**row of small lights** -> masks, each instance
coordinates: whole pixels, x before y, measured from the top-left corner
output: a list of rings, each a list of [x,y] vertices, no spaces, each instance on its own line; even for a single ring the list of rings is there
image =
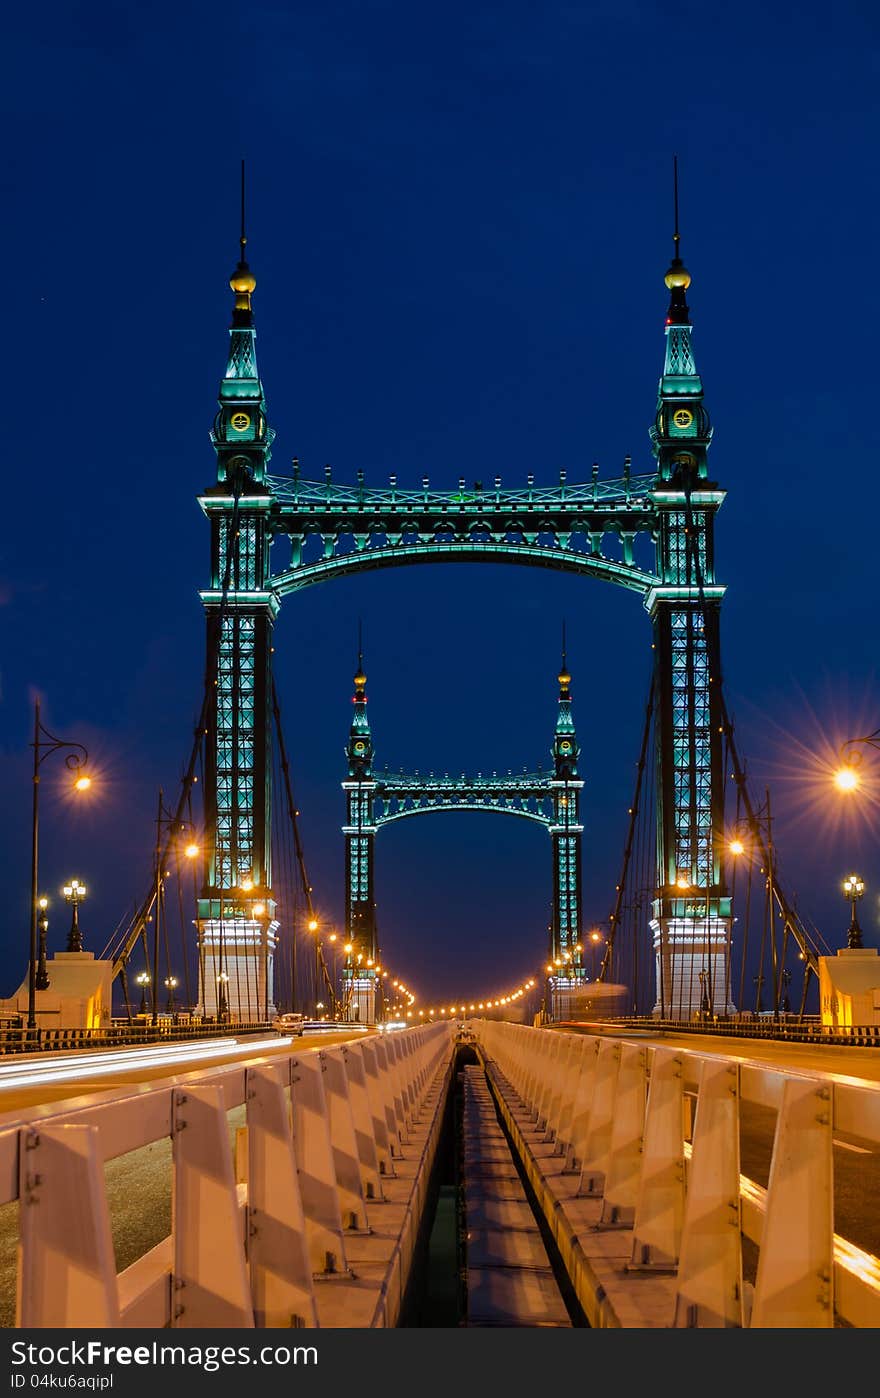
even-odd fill
[[[366,956],[362,953],[357,953],[353,969],[361,966],[366,970],[370,970],[378,977],[387,980],[391,974],[389,968],[384,968],[372,958]],[[417,997],[405,984],[400,978],[395,978],[391,983],[391,987],[399,992],[399,997],[406,997],[411,1009]],[[308,924],[308,931],[317,934],[321,928],[317,919],[313,917]],[[346,941],[342,947],[346,957],[352,957],[354,953],[354,944]],[[335,944],[339,939],[338,934],[334,932],[327,936],[328,943]],[[383,987],[383,991],[387,991],[388,987]]]
[[[488,997],[481,1001],[464,1004],[438,1007],[418,1011],[418,1017],[431,1017],[461,1014],[477,1010],[485,1010],[503,1007],[521,998],[531,989],[535,987],[536,983],[535,979],[528,979],[518,988],[503,995],[493,998]],[[408,1014],[407,1018],[413,1018],[412,1014]]]

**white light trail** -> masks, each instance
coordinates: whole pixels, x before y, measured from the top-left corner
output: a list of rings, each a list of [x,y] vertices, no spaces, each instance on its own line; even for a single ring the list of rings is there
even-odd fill
[[[258,1053],[270,1047],[277,1048],[294,1044],[292,1037],[275,1036],[268,1038],[243,1042],[233,1037],[165,1045],[161,1044],[130,1049],[53,1057],[47,1060],[20,1062],[3,1066],[0,1070],[0,1091],[107,1077],[135,1070],[187,1063],[204,1063],[244,1049]]]

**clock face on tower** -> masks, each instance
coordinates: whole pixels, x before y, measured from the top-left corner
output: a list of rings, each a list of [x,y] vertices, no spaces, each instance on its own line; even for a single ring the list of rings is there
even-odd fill
[[[238,432],[245,432],[252,422],[250,418],[246,413],[238,412],[231,417],[231,423],[234,429]]]
[[[354,743],[354,753],[361,755],[366,751],[366,745],[364,741],[359,740]]]
[[[566,739],[561,741],[559,744],[559,749],[560,753],[567,755],[571,753],[572,749],[572,745],[570,741]]]
[[[673,415],[673,421],[676,427],[680,430],[684,430],[690,427],[694,420],[694,415],[688,408],[678,408]]]

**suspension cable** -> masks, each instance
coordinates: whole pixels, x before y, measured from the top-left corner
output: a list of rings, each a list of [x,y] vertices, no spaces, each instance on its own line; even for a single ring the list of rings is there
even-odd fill
[[[609,918],[609,934],[597,980],[603,983],[610,968],[614,942],[621,914],[626,887],[627,874],[632,851],[634,835],[639,808],[639,801],[653,716],[654,704],[655,680],[652,674],[645,711],[645,720],[637,768],[636,784],[623,858],[621,877],[616,889],[616,897],[614,909]]]

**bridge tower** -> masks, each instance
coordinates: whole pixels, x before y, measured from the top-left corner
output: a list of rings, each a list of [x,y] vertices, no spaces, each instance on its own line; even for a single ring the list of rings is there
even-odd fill
[[[374,875],[375,836],[374,800],[377,784],[373,778],[373,747],[367,708],[366,682],[362,653],[359,651],[357,672],[354,678],[353,714],[346,751],[349,777],[342,785],[346,793],[347,819],[345,827],[346,945],[352,949],[346,953],[343,986],[343,1003],[347,1020],[373,1024],[376,1018],[377,976],[374,967],[377,957]]]
[[[671,296],[666,322],[666,348],[655,419],[650,434],[659,472],[652,494],[658,513],[656,539],[658,581],[645,600],[653,624],[657,707],[657,880],[651,925],[656,963],[656,1015],[688,1019],[701,1012],[727,1013],[734,1008],[730,1000],[731,903],[720,839],[723,823],[723,768],[719,615],[724,588],[715,582],[714,517],[725,496],[708,474],[708,450],[713,433],[692,348],[692,329],[686,294],[692,280],[680,257],[676,182],[674,256],[664,279]]]
[[[566,661],[564,638],[562,664],[558,677],[559,689],[557,721],[551,753],[554,767],[551,783],[554,822],[550,827],[553,864],[553,906],[549,954],[552,966],[550,991],[551,1013],[553,1019],[570,1019],[573,1011],[573,997],[583,989],[584,975],[581,934],[581,838],[583,826],[580,820],[580,794],[584,784],[578,776],[579,749],[572,712],[571,678]]]
[[[244,218],[244,177],[242,172],[242,224],[239,261],[229,283],[234,295],[228,358],[211,435],[217,462],[216,480],[198,501],[210,522],[211,584],[200,595],[206,612],[209,712],[206,727],[205,810],[206,844],[197,919],[200,973],[200,1001],[206,1014],[253,1020],[273,1016],[273,963],[277,926],[271,869],[271,666],[273,622],[279,605],[270,587],[268,512],[273,499],[265,479],[274,432],[268,425],[265,396],[257,367],[251,298],[257,283],[247,263]]]

